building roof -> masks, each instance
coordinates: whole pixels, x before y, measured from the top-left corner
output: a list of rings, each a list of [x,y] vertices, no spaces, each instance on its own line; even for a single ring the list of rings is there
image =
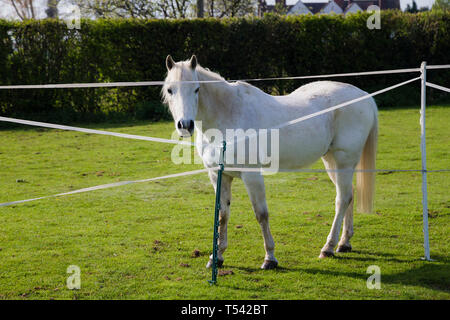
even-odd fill
[[[358,12],[363,10],[356,2],[352,2],[346,7],[344,12],[345,14]]]
[[[356,3],[363,11],[366,11],[369,6],[374,5],[379,5],[379,1],[377,0],[360,0],[352,1],[344,0],[344,5],[346,8],[350,6],[352,3]]]
[[[396,9],[400,10],[400,0],[336,0],[335,2],[345,13],[351,7],[353,3],[357,4],[361,10],[366,11],[369,6],[374,5],[379,6],[381,10],[392,9]],[[302,5],[297,3],[302,2],[309,10],[313,14],[320,13],[323,9],[329,5],[331,1],[317,2],[306,2],[309,0],[302,1],[300,0],[294,5],[286,5],[287,13],[296,14],[292,10],[296,11],[295,7],[299,8]],[[273,12],[275,9],[275,5],[264,5],[260,13],[269,12]]]
[[[304,2],[304,5],[314,14],[318,13],[329,3],[327,2],[315,2],[307,3],[309,2]]]
[[[312,13],[306,6],[302,1],[298,1],[296,4],[289,9],[287,14],[310,14]]]
[[[325,13],[329,13],[333,12],[338,14],[343,13],[343,8],[338,4],[334,1],[330,1],[322,8],[320,12]]]
[[[350,0],[344,0],[343,3],[344,8],[346,8],[352,3],[356,3],[362,10],[366,11],[369,6],[374,5],[379,6],[381,10],[392,9],[396,9],[400,10],[401,9],[400,4],[400,0],[354,0],[356,1]]]

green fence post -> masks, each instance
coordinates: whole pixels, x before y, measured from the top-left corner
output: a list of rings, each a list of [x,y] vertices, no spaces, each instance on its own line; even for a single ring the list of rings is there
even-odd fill
[[[222,174],[224,170],[224,159],[226,148],[226,143],[224,140],[220,156],[218,173],[216,191],[215,209],[214,222],[213,249],[213,254],[212,275],[212,279],[208,281],[211,285],[217,284],[218,264],[218,259],[217,255],[218,251],[218,241],[219,233],[218,235],[219,219],[220,202],[221,188],[221,184]]]

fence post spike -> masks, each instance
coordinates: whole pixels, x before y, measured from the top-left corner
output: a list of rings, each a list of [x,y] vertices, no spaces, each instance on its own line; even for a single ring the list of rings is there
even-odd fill
[[[226,147],[226,143],[227,142],[223,141],[219,162],[219,166],[218,173],[216,191],[215,211],[214,218],[214,223],[213,246],[213,250],[212,275],[212,279],[208,282],[212,285],[217,284],[218,266],[218,239],[219,235],[218,231],[219,223],[220,198],[221,194],[221,184],[222,176],[224,169],[224,162]]]

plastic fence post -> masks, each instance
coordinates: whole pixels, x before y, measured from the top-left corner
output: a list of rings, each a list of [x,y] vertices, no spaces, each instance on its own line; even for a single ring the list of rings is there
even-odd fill
[[[423,215],[423,223],[424,245],[425,254],[424,259],[430,261],[429,233],[428,230],[428,210],[427,187],[427,176],[426,153],[426,145],[425,122],[426,98],[426,62],[422,62],[421,67],[421,110],[420,112],[421,116],[420,120],[421,130],[421,148],[422,170],[422,193]]]

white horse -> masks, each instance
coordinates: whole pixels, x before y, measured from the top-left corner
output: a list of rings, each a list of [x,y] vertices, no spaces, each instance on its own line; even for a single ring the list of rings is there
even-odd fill
[[[225,134],[226,129],[268,129],[290,120],[304,116],[365,95],[365,92],[349,84],[327,81],[314,82],[303,86],[286,96],[272,96],[244,82],[229,83],[219,75],[201,67],[194,56],[189,60],[176,63],[169,54],[166,60],[168,72],[162,91],[163,99],[170,109],[180,136],[191,136],[195,127],[199,138],[196,142],[197,149],[206,166],[211,167],[210,153],[204,151],[203,145],[213,143],[214,138],[207,135],[208,129],[215,128]],[[374,175],[377,138],[377,107],[372,97],[356,103],[286,127],[279,130],[279,165],[281,169],[290,169],[303,168],[322,158],[329,176],[336,187],[335,216],[330,232],[320,254],[320,258],[333,256],[335,246],[338,252],[351,252],[350,238],[353,234],[353,189],[352,182],[354,170],[358,165],[357,179],[358,211],[371,213],[374,191],[375,173]],[[231,185],[233,178],[238,177],[242,179],[245,185],[264,238],[265,256],[261,269],[271,269],[277,266],[278,262],[274,254],[274,241],[270,231],[263,176],[258,172],[239,172],[225,171],[222,178],[218,250],[218,263],[221,267],[224,261],[223,254],[227,247],[227,223],[230,215]],[[212,185],[216,188],[217,170],[210,170],[209,174]],[[201,121],[203,133],[198,131],[197,121]],[[343,222],[342,236],[339,242],[339,234]],[[212,267],[212,255],[207,266]]]

